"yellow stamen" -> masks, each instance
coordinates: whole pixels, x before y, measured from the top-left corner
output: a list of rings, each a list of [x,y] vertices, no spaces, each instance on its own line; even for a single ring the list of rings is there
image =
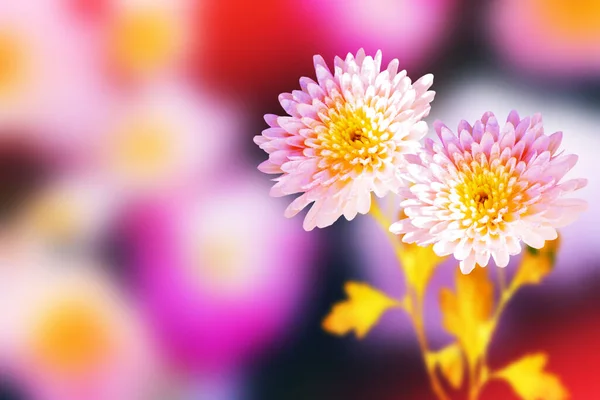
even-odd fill
[[[462,222],[464,227],[470,226],[484,234],[491,233],[497,233],[507,219],[512,218],[519,203],[514,201],[517,194],[514,187],[516,182],[514,174],[505,167],[500,165],[494,169],[474,161],[470,164],[463,164],[459,175],[463,180],[451,189],[450,196],[457,200],[450,206],[453,211],[463,214]]]
[[[314,146],[318,155],[326,160],[328,166],[333,172],[346,173],[355,169],[359,171],[369,168],[379,168],[384,160],[395,147],[391,140],[391,135],[388,129],[381,129],[382,118],[380,113],[379,120],[371,116],[380,111],[372,109],[367,105],[356,109],[346,102],[345,104],[330,108],[323,119],[326,125],[326,129],[319,133]]]

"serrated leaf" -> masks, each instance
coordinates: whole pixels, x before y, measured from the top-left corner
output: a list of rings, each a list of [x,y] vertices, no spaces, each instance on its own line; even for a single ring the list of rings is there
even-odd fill
[[[482,355],[489,342],[492,331],[492,325],[490,321],[493,303],[493,286],[488,278],[486,269],[479,267],[467,275],[462,274],[458,268],[456,272],[456,293],[446,288],[442,289],[440,293],[440,307],[443,314],[443,325],[445,329],[456,337],[464,352],[470,365],[474,365],[478,357]]]
[[[399,300],[388,297],[387,295],[365,283],[357,282],[347,282],[345,285],[345,291],[348,296],[347,300],[335,304],[330,312],[323,321],[322,325],[324,330],[330,333],[341,336],[353,331],[359,339],[363,339],[385,312],[391,308],[403,307],[403,304]]]
[[[506,380],[520,397],[524,400],[560,400],[567,399],[569,395],[568,391],[563,385],[557,375],[544,371],[547,361],[547,355],[542,353],[527,355],[516,361],[494,374],[494,377]]]
[[[440,371],[453,388],[458,389],[462,384],[464,373],[464,363],[460,347],[456,342],[436,352],[428,352],[426,355],[427,362],[431,368],[439,367]]]
[[[524,285],[528,285],[537,284],[551,272],[554,265],[559,245],[559,238],[552,241],[547,241],[545,245],[542,249],[536,249],[526,246],[520,265],[511,284],[511,290],[515,290]]]

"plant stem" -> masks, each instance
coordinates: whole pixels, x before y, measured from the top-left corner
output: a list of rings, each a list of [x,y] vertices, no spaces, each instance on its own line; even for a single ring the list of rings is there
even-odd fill
[[[496,268],[498,277],[501,299],[506,290],[506,282],[505,269],[503,268]]]
[[[497,306],[491,319],[492,327],[492,333],[494,332],[499,322],[502,313],[510,300],[514,294],[515,290],[511,286],[507,286],[506,281],[505,272],[503,268],[496,268],[498,276],[500,294]],[[469,390],[469,400],[476,400],[480,389],[484,386],[488,378],[486,373],[484,379],[481,375]],[[481,367],[487,370],[487,362],[489,343],[487,343],[483,350],[483,354],[481,356]]]
[[[415,329],[416,335],[423,358],[424,363],[429,377],[432,389],[436,395],[441,400],[448,400],[449,398],[445,393],[436,373],[435,368],[429,365],[426,355],[429,351],[424,325],[423,305],[421,300],[417,299],[415,306],[409,313]]]
[[[407,285],[408,296],[411,300],[412,306],[407,309],[410,318],[414,326],[417,339],[433,392],[439,400],[449,400],[439,380],[434,367],[430,366],[427,359],[427,355],[429,351],[424,325],[423,299],[414,292],[411,287]],[[389,231],[390,222],[381,210],[375,198],[373,197],[370,213],[386,234],[390,241],[394,249],[397,260],[401,265],[401,255],[403,248],[402,244],[398,237]]]

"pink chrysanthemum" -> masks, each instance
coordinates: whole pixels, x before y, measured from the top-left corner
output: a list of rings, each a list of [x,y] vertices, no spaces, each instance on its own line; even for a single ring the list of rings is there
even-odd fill
[[[420,120],[428,115],[435,92],[428,90],[434,79],[430,73],[412,84],[405,71],[397,72],[398,60],[394,59],[385,70],[381,71],[381,50],[373,58],[360,49],[356,55],[348,54],[345,61],[336,56],[333,75],[320,55],[313,57],[318,83],[308,78],[300,78],[301,90],[280,94],[279,101],[289,116],[266,115],[265,120],[271,126],[253,139],[270,156],[258,168],[264,173],[281,174],[271,191],[271,196],[282,196],[297,193],[304,193],[291,203],[285,212],[285,217],[292,217],[309,204],[314,202],[304,221],[304,228],[308,230],[333,224],[343,214],[349,221],[359,213],[364,214],[370,210],[372,192],[381,197],[391,191],[396,192],[402,184],[401,171],[405,162],[405,154],[415,154],[420,147],[419,140],[427,133],[427,124]]]
[[[402,189],[400,194],[404,199],[401,204],[407,217],[393,224],[389,229],[396,234],[404,234],[403,242],[424,245],[434,244],[434,251],[439,255],[454,254],[463,273],[468,273],[477,265],[486,266],[491,255],[498,267],[506,267],[510,255],[521,253],[520,241],[534,248],[542,248],[546,240],[557,238],[556,228],[564,226],[573,221],[586,206],[586,201],[562,197],[564,195],[584,187],[588,180],[576,179],[560,182],[565,174],[576,164],[578,157],[572,154],[556,153],[563,137],[561,131],[548,136],[544,134],[542,120],[539,114],[521,120],[514,110],[501,131],[493,113],[487,113],[471,127],[465,120],[458,125],[458,135],[439,122],[433,124],[442,144],[426,138],[424,150],[417,156],[410,156],[407,177],[413,184]]]

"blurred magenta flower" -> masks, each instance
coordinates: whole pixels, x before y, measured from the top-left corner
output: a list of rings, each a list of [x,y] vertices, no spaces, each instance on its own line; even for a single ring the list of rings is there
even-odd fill
[[[374,52],[378,49],[382,49],[384,53],[397,57],[404,68],[412,69],[423,65],[436,54],[449,37],[458,8],[458,0],[375,0],[370,1],[358,0],[335,1],[301,0],[302,5],[313,12],[311,19],[314,23],[322,24],[325,31],[324,36],[336,52],[343,52],[362,47],[368,52]]]
[[[547,75],[559,75],[569,78],[576,76],[598,76],[600,69],[600,3],[594,0],[577,1],[565,0],[502,0],[492,3],[487,20],[492,40],[507,63],[530,72]]]
[[[584,200],[562,197],[587,185],[587,179],[573,179],[560,182],[577,162],[577,155],[558,152],[562,139],[562,131],[548,136],[544,132],[541,113],[522,119],[513,109],[502,129],[493,113],[487,112],[471,126],[466,120],[460,121],[456,134],[439,121],[434,124],[440,142],[426,139],[424,150],[409,160],[407,179],[414,184],[401,190],[402,206],[406,216],[391,226],[389,231],[402,235],[402,242],[431,245],[438,256],[453,254],[460,263],[460,270],[466,274],[472,271],[476,264],[486,267],[491,256],[498,267],[507,267],[510,257],[521,253],[521,241],[533,248],[541,249],[547,241],[557,239],[556,228],[564,227],[574,221],[587,206]]]
[[[2,283],[5,304],[0,309],[0,318],[3,328],[0,337],[0,356],[2,367],[37,400],[73,400],[80,399],[101,400],[146,398],[155,388],[158,371],[157,356],[143,320],[133,305],[107,276],[103,275],[96,266],[88,262],[50,259],[39,253],[19,260],[12,258],[11,272],[4,271],[3,278],[10,274],[10,280]]]
[[[281,210],[278,204],[264,196],[264,188],[251,177],[238,175],[200,192],[193,190],[181,197],[139,207],[129,222],[129,235],[134,245],[134,262],[140,296],[145,302],[165,350],[169,353],[175,366],[202,373],[212,373],[242,366],[244,361],[266,347],[278,342],[299,318],[308,287],[313,257],[310,239],[293,222],[280,218]]]
[[[333,75],[321,56],[313,57],[318,82],[304,77],[300,79],[301,90],[281,94],[278,99],[288,116],[265,115],[265,121],[271,126],[253,139],[270,157],[258,166],[260,171],[270,174],[280,174],[271,190],[271,196],[283,196],[302,192],[285,211],[286,217],[292,217],[314,201],[304,221],[304,229],[322,228],[331,225],[342,215],[350,221],[358,214],[369,213],[372,191],[380,198],[391,192],[397,192],[402,183],[401,172],[406,163],[405,155],[416,153],[421,145],[419,141],[427,132],[427,125],[422,119],[428,115],[435,92],[428,90],[433,82],[433,75],[428,74],[413,83],[404,70],[398,72],[399,61],[393,59],[385,70],[381,69],[382,54],[379,50],[373,59],[361,49],[355,56],[349,53],[344,60],[336,56]]]

